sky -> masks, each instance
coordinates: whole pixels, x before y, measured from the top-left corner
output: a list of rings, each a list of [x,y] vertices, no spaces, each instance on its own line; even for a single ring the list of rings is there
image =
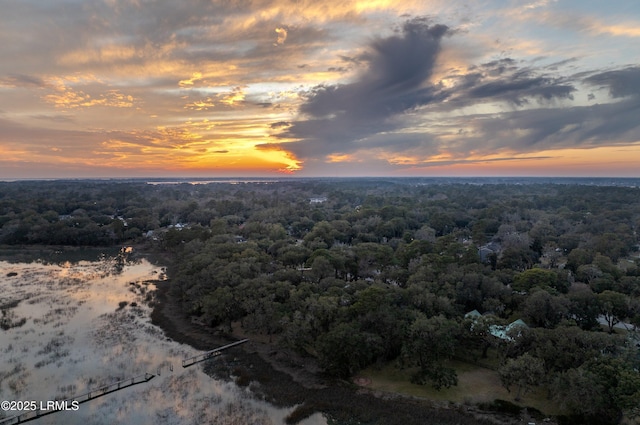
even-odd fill
[[[243,176],[603,176],[640,177],[640,3],[636,0],[481,0],[469,1],[435,0],[371,1],[319,0],[55,0],[0,0],[0,178],[171,177]]]

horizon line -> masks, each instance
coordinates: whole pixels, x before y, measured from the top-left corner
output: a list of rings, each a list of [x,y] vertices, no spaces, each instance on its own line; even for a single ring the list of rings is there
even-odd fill
[[[334,180],[379,179],[497,179],[593,179],[597,180],[612,179],[627,180],[640,179],[640,176],[592,176],[588,175],[576,176],[562,176],[558,175],[540,176],[499,175],[491,176],[482,175],[470,176],[451,176],[447,175],[433,176],[397,176],[375,175],[350,176],[255,176],[247,175],[249,176],[142,176],[120,177],[32,177],[0,178],[0,182],[39,181],[81,181],[85,180],[100,181],[122,181],[126,180],[147,181],[178,181],[193,180],[197,181],[218,180],[227,180],[231,181],[257,179],[272,181],[333,179]]]

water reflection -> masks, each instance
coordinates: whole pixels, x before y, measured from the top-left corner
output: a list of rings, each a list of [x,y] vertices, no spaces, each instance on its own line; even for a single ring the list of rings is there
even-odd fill
[[[176,424],[193,423],[233,423],[280,424],[292,409],[277,409],[263,402],[253,399],[249,393],[231,383],[214,380],[203,373],[200,366],[187,369],[182,369],[181,360],[199,353],[191,347],[168,340],[160,329],[150,323],[148,302],[152,300],[155,287],[152,282],[161,275],[161,270],[144,259],[133,261],[125,251],[123,256],[102,256],[98,261],[18,262],[0,261],[0,307],[3,331],[0,331],[0,399],[44,401],[71,397],[119,380],[147,372],[159,375],[149,382],[124,389],[80,405],[79,411],[61,412],[38,419],[39,423],[95,424],[128,423]],[[302,423],[313,425],[326,423],[319,414]]]

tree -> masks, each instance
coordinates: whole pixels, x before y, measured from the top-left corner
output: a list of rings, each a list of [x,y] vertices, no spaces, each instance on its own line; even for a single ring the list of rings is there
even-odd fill
[[[320,221],[314,225],[313,229],[303,238],[307,246],[315,248],[328,248],[332,246],[338,233],[334,227],[328,221]]]
[[[552,243],[547,243],[543,246],[540,261],[543,266],[554,270],[557,266],[559,261],[562,257],[562,251],[556,244]]]
[[[311,251],[303,246],[293,245],[288,245],[278,249],[277,254],[278,257],[284,266],[289,267],[297,267],[302,265],[311,256]]]
[[[311,265],[311,269],[310,275],[318,282],[324,278],[334,276],[334,268],[327,259],[326,257],[322,256],[316,256],[312,261]]]
[[[393,258],[393,250],[388,246],[376,243],[360,243],[354,248],[358,261],[358,274],[362,277],[374,277],[377,272],[381,271],[390,264]]]
[[[633,238],[628,235],[620,235],[616,233],[606,232],[596,236],[593,242],[593,248],[595,252],[605,253],[614,261],[618,261],[619,258],[625,256],[631,249],[633,245]]]
[[[565,298],[551,295],[547,292],[543,290],[538,290],[529,296],[525,301],[523,307],[523,312],[526,317],[527,322],[532,325],[548,328],[552,328],[558,325],[563,318],[567,316],[569,302]]]
[[[411,382],[420,385],[424,385],[428,382],[431,382],[433,388],[439,391],[441,388],[448,388],[453,386],[457,386],[458,382],[457,373],[454,369],[440,365],[433,365],[427,368],[422,368],[411,377]]]
[[[372,363],[377,357],[379,353],[380,339],[377,335],[361,331],[355,323],[348,322],[341,323],[328,332],[320,336],[317,340],[315,346],[318,356],[318,361],[327,373],[333,376],[346,379],[361,369]]]
[[[561,292],[567,292],[568,286],[566,282],[560,284],[557,273],[553,271],[537,268],[533,268],[522,272],[515,276],[513,286],[514,290],[527,292],[536,287],[547,290],[551,289]]]
[[[628,299],[625,295],[618,292],[608,290],[597,295],[598,301],[599,301],[600,311],[607,324],[609,333],[613,333],[614,326],[629,316],[630,311]]]
[[[574,272],[576,272],[580,266],[590,264],[593,260],[593,253],[582,248],[576,248],[571,250],[567,257],[567,267]]]
[[[640,373],[620,359],[601,356],[588,362],[577,368],[571,369],[559,376],[554,383],[553,388],[555,400],[575,415],[581,418],[583,422],[596,424],[611,425],[619,423],[624,413],[631,418],[640,416],[640,410],[638,403],[640,399]]]
[[[468,273],[456,284],[456,299],[457,303],[464,305],[465,311],[481,308],[483,299],[483,295],[480,287],[483,276],[478,273]]]
[[[598,298],[587,285],[583,285],[583,288],[580,288],[569,293],[569,317],[573,319],[580,328],[584,330],[592,330],[598,326],[598,318],[601,310]]]
[[[579,266],[576,271],[576,276],[579,281],[584,282],[590,284],[595,280],[603,276],[603,273],[596,264],[585,264]]]
[[[528,247],[513,246],[515,247],[510,247],[504,250],[499,257],[497,265],[500,268],[506,268],[514,270],[523,271],[532,267],[537,260],[537,254]]]
[[[554,380],[552,392],[554,395],[554,400],[563,408],[574,414],[589,418],[601,415],[605,407],[606,402],[603,396],[606,392],[603,383],[598,381],[597,376],[585,368],[580,367],[568,370],[560,375]]]
[[[444,361],[451,358],[457,345],[457,338],[460,328],[456,322],[441,315],[428,318],[420,313],[409,328],[409,335],[403,348],[405,357],[411,359],[416,362],[419,368],[418,372],[412,377],[412,381],[419,384],[425,384],[428,378],[436,389],[458,384],[455,376],[455,371],[444,366]]]
[[[463,320],[461,328],[462,332],[460,336],[460,344],[468,350],[482,349],[481,358],[487,358],[488,349],[496,345],[498,339],[492,335],[490,331],[492,326],[498,325],[500,321],[495,315],[484,315],[477,317],[470,317]]]
[[[532,353],[543,362],[548,375],[563,372],[570,369],[579,367],[584,363],[599,356],[604,352],[610,351],[612,346],[621,344],[622,338],[601,332],[591,332],[582,330],[576,326],[560,326],[554,329],[535,329],[536,339]]]
[[[213,326],[224,324],[226,331],[230,333],[232,329],[231,325],[232,321],[240,317],[239,305],[230,287],[222,287],[216,289],[214,292],[204,298],[202,303],[203,313]]]
[[[539,385],[545,374],[543,361],[526,353],[514,359],[508,359],[504,365],[500,367],[498,371],[503,385],[510,393],[512,387],[516,386],[517,390],[515,400],[520,401],[525,394],[530,391],[532,387]]]
[[[296,309],[291,316],[283,317],[280,323],[282,327],[281,342],[283,345],[291,348],[300,353],[307,353],[309,347],[312,347],[314,342],[312,336],[312,327],[308,319],[303,313]]]

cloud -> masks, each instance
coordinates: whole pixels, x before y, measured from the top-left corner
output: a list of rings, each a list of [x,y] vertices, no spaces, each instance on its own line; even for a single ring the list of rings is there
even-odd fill
[[[43,79],[37,76],[21,74],[12,74],[4,77],[0,77],[0,87],[15,87],[38,88],[42,88],[46,86],[46,84]]]
[[[589,17],[587,16],[576,19],[576,17],[569,14],[557,18],[565,21],[561,21],[561,25],[567,25],[572,26],[579,30],[587,32],[598,36],[607,35],[617,37],[622,37],[635,38],[640,37],[640,24],[637,22],[630,22],[632,21],[622,22],[619,21],[614,24],[609,24],[601,21],[594,17]]]
[[[509,149],[513,151],[527,151],[559,148],[608,146],[638,141],[640,137],[640,123],[634,122],[631,118],[637,115],[640,103],[636,101],[632,104],[601,104],[589,106],[566,108],[542,108],[533,110],[504,113],[499,117],[488,117],[494,119],[478,120],[476,128],[483,137],[478,142],[485,140],[485,146],[490,149]]]
[[[75,118],[71,116],[67,115],[62,115],[58,114],[52,115],[38,114],[40,115],[32,115],[31,118],[53,122],[62,123],[70,123],[75,122]]]
[[[487,158],[462,159],[452,160],[428,160],[416,162],[412,159],[409,160],[407,165],[418,165],[425,168],[434,167],[438,167],[454,165],[481,164],[515,161],[532,160],[546,160],[553,157],[547,156],[519,156],[517,157],[509,157]]]
[[[88,75],[86,76],[76,76],[58,77],[50,79],[47,84],[49,93],[41,97],[46,102],[52,104],[56,107],[66,109],[85,108],[97,106],[101,106],[123,108],[129,108],[133,106],[135,100],[133,96],[129,94],[124,94],[120,90],[111,88],[93,76]]]
[[[524,8],[530,10],[548,6],[550,2],[550,0],[539,0],[532,3],[529,3],[524,6]],[[553,0],[554,2],[558,0]]]
[[[438,90],[428,83],[439,51],[441,39],[451,30],[445,25],[430,25],[426,19],[413,19],[404,23],[397,34],[384,38],[378,38],[371,43],[368,50],[359,59],[365,66],[353,83],[334,85],[318,85],[305,94],[305,101],[300,108],[300,113],[307,118],[293,122],[291,126],[282,132],[280,136],[301,140],[296,143],[287,144],[287,150],[291,150],[297,157],[323,156],[337,152],[346,153],[365,147],[359,142],[368,136],[395,129],[397,125],[393,118],[417,107],[440,99]]]
[[[463,159],[471,155],[490,155],[495,154],[512,155],[525,154],[562,149],[582,149],[609,146],[631,146],[640,142],[640,122],[635,117],[640,116],[640,96],[635,95],[628,97],[591,105],[546,105],[538,107],[529,107],[513,110],[501,110],[479,114],[468,114],[449,118],[439,134],[434,137],[435,150],[440,153],[445,152],[456,159]],[[591,77],[592,81],[604,81],[615,87],[627,78],[614,78],[620,74],[597,73]]]
[[[188,87],[192,86],[198,81],[202,79],[202,73],[200,72],[194,72],[190,78],[178,81],[178,85],[181,87]]]
[[[389,172],[438,160],[461,166],[471,157],[539,157],[538,149],[625,145],[640,140],[638,125],[640,74],[638,65],[623,65],[638,56],[636,12],[639,7],[631,0],[615,11],[590,1],[570,6],[553,0],[471,2],[465,5],[443,0],[394,2],[387,0],[360,2],[297,0],[185,0],[178,3],[130,0],[85,0],[80,7],[69,7],[73,3],[18,1],[2,11],[0,57],[12,59],[0,62],[1,118],[0,151],[51,162],[66,161],[134,166],[149,161],[174,170],[177,165],[246,163],[248,167],[284,164],[294,170],[304,160],[305,173],[372,171]]]
[[[286,28],[279,28],[281,27],[274,29],[277,34],[277,39],[275,45],[280,45],[284,43],[286,41],[288,33]]]
[[[640,141],[640,123],[635,117],[640,116],[640,67],[636,67],[563,75],[564,67],[572,67],[577,59],[571,58],[540,65],[507,57],[442,74],[440,81],[431,81],[444,37],[457,34],[448,27],[431,23],[424,19],[408,20],[393,36],[372,40],[365,52],[358,55],[341,54],[341,58],[360,68],[350,83],[318,85],[306,92],[296,120],[274,123],[271,128],[278,131],[276,137],[294,142],[262,145],[289,151],[309,165],[321,158],[330,163],[348,162],[353,163],[376,157],[395,165],[437,166],[496,162],[504,159],[479,160],[467,158],[500,154],[505,158],[547,159],[530,155],[545,150],[627,145]],[[609,99],[599,104],[587,105],[574,99],[579,87],[586,86],[606,91]]]
[[[270,124],[270,128],[274,129],[283,128],[289,127],[291,124],[292,123],[284,121],[281,121],[277,122]]]
[[[640,66],[634,66],[622,69],[603,72],[593,75],[585,79],[585,82],[591,85],[607,87],[611,96],[615,98],[619,98],[633,96],[640,96]]]
[[[568,84],[559,84],[557,80],[540,76],[531,77],[526,74],[517,73],[513,75],[478,85],[467,92],[465,96],[471,99],[482,99],[489,98],[493,100],[505,100],[519,106],[527,103],[529,98],[537,98],[546,100],[550,100],[554,98],[563,98],[572,99],[572,93],[576,91],[574,87]]]
[[[456,108],[490,102],[501,102],[517,107],[528,106],[534,99],[538,104],[564,100],[573,100],[574,94],[577,90],[574,81],[570,81],[565,77],[558,76],[557,69],[563,65],[570,64],[570,60],[554,63],[550,67],[544,66],[537,68],[522,65],[512,58],[504,58],[479,65],[473,65],[468,68],[466,73],[455,73],[442,77],[448,81],[448,108]]]
[[[98,95],[98,97],[93,97],[89,94],[84,92],[65,87],[54,93],[44,96],[45,101],[53,104],[59,108],[67,109],[84,108],[98,106],[122,108],[131,108],[134,104],[134,100],[133,96],[124,94],[112,89]]]
[[[512,107],[525,107],[536,98],[538,103],[572,99],[576,87],[561,78],[548,75],[544,71],[523,67],[512,58],[504,58],[479,65],[471,65],[466,73],[445,75],[449,83],[429,82],[440,53],[443,37],[456,33],[445,25],[432,24],[425,19],[413,19],[406,22],[395,35],[374,40],[366,51],[351,62],[365,66],[352,83],[337,85],[318,85],[305,95],[305,101],[300,107],[300,118],[279,133],[279,137],[298,140],[282,146],[303,160],[324,155],[333,158],[350,158],[353,152],[375,149],[382,154],[401,152],[423,158],[449,150],[461,149],[470,152],[477,148],[466,144],[461,136],[461,142],[451,143],[436,126],[429,128],[411,128],[417,121],[430,119],[429,114],[454,113],[464,108],[490,102],[508,104]],[[490,124],[484,123],[475,130],[485,134],[493,133]],[[488,123],[500,122],[499,115],[490,114],[485,117]],[[517,136],[519,129],[515,128],[511,137]],[[537,132],[529,128],[520,132]]]
[[[233,106],[234,105],[243,103],[245,99],[244,87],[237,86],[232,89],[230,93],[228,93],[222,96],[221,102],[229,106]]]

